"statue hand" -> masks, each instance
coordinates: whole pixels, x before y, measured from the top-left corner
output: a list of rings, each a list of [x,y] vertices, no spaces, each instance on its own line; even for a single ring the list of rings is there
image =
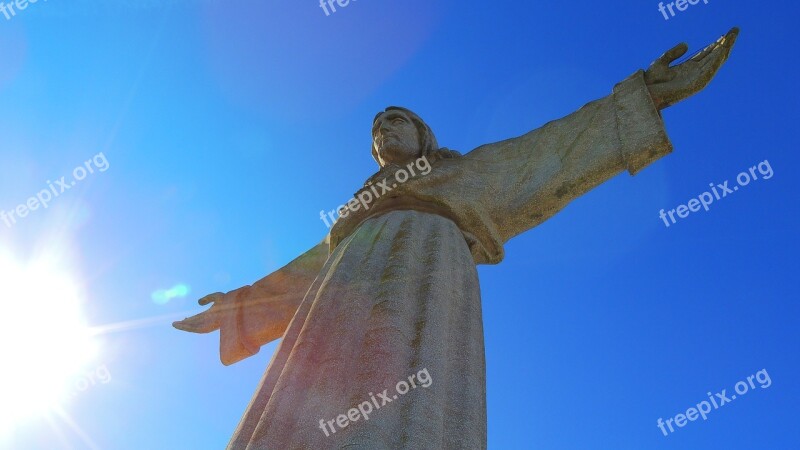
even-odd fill
[[[702,90],[711,80],[719,69],[727,59],[740,31],[735,26],[727,34],[708,46],[699,53],[681,64],[671,67],[669,65],[687,52],[688,46],[683,42],[665,53],[653,63],[645,73],[645,80],[655,104],[659,110],[670,106]]]
[[[206,296],[197,301],[201,305],[213,304],[210,309],[180,321],[173,322],[173,326],[178,329],[185,331],[197,333],[208,333],[216,330],[220,328],[221,320],[224,313],[229,310],[236,308],[234,302],[238,294],[243,290],[250,287],[246,286],[227,293],[222,293],[218,292]]]

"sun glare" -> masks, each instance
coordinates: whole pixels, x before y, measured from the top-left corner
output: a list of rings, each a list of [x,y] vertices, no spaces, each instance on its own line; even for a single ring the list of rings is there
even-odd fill
[[[29,264],[21,264],[6,255],[0,254],[0,291],[3,301],[2,315],[4,320],[0,328],[0,345],[4,349],[2,357],[4,361],[0,376],[0,432],[6,432],[17,423],[34,415],[51,411],[66,400],[71,393],[71,383],[96,355],[97,349],[91,338],[81,310],[81,294],[77,285],[68,272],[60,268],[52,261],[41,259]]]

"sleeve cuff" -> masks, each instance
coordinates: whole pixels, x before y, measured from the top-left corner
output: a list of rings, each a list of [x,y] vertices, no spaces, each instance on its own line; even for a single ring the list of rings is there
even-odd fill
[[[654,161],[672,152],[672,145],[666,132],[662,118],[651,97],[644,80],[644,71],[640,70],[615,86],[613,95],[616,112],[618,134],[621,146],[621,152],[629,174],[634,175]]]
[[[223,364],[227,366],[233,364],[258,353],[261,348],[251,341],[243,327],[243,306],[242,289],[237,295],[234,302],[233,308],[227,311],[221,320],[220,333],[220,359]]]

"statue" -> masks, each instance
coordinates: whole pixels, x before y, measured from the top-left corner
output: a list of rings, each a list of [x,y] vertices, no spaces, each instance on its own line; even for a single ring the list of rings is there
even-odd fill
[[[432,166],[430,172],[397,184],[367,205],[347,207],[323,241],[284,267],[249,286],[204,297],[199,303],[211,309],[174,324],[177,329],[204,334],[219,329],[221,360],[226,366],[257,353],[263,344],[283,338],[229,444],[230,450],[321,449],[325,448],[374,449],[486,448],[485,366],[480,294],[476,265],[502,262],[505,242],[547,220],[573,200],[622,171],[634,174],[672,150],[659,111],[703,90],[726,60],[739,33],[736,28],[681,64],[670,66],[689,49],[683,43],[666,52],[645,71],[640,70],[614,87],[612,94],[520,137],[478,147],[465,155],[439,147],[432,131],[414,112],[393,106],[375,116],[373,130],[373,155],[381,167],[359,192],[395,181],[393,174],[422,157]]]

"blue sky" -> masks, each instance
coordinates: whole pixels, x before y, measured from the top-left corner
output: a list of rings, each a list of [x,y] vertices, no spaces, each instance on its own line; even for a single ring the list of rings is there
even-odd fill
[[[729,61],[706,91],[663,112],[675,151],[632,178],[624,173],[582,197],[547,222],[508,243],[502,264],[480,267],[486,339],[489,448],[600,449],[795,449],[800,447],[798,365],[798,206],[793,176],[798,175],[796,2],[708,1],[664,20],[655,1],[489,2],[359,0],[327,17],[316,1],[64,1],[32,3],[9,20],[0,14],[0,208],[8,212],[102,151],[109,164],[9,228],[0,222],[1,252],[22,265],[50,253],[79,286],[81,312],[87,324],[107,330],[95,338],[98,349],[82,368],[84,375],[105,367],[109,375],[64,403],[62,417],[17,419],[0,442],[7,449],[221,449],[228,441],[275,349],[274,342],[250,359],[226,368],[218,360],[218,334],[194,335],[172,329],[171,320],[199,311],[196,298],[254,282],[313,246],[328,232],[318,213],[344,203],[376,168],[370,153],[370,124],[375,113],[388,105],[408,106],[429,122],[442,146],[463,151],[527,132],[610,93],[614,85],[682,40],[695,51],[737,24],[743,31]],[[667,228],[658,216],[660,209],[672,209],[765,160],[775,172]],[[655,425],[734,385],[765,368],[772,381],[665,437]],[[11,314],[20,294],[0,285],[7,318],[20,331],[2,343],[5,354],[44,336],[56,342],[40,324],[54,298],[32,298],[27,313]],[[6,358],[3,369],[16,382],[47,378],[47,371]],[[154,300],[153,293],[178,286],[177,296]]]

